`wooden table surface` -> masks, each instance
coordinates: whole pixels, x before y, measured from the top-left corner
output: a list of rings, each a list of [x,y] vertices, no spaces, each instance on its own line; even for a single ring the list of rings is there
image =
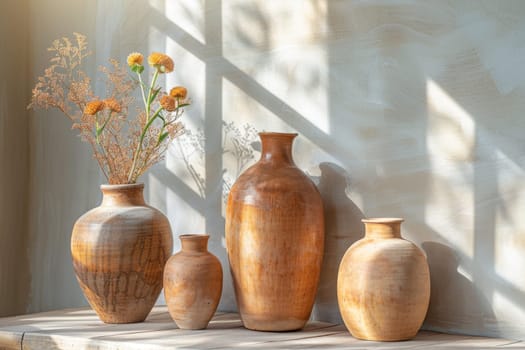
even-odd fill
[[[40,350],[55,349],[96,350],[139,349],[143,350],[178,349],[362,349],[493,349],[499,348],[510,349],[525,349],[525,342],[500,339],[452,335],[423,331],[412,341],[382,343],[355,340],[346,330],[344,326],[315,321],[309,322],[303,331],[278,333],[250,331],[244,328],[237,314],[218,312],[206,330],[192,331],[178,329],[169,316],[166,307],[158,306],[152,312],[146,321],[142,323],[118,325],[110,325],[102,323],[91,309],[70,309],[5,318],[0,318],[0,349],[29,349]]]

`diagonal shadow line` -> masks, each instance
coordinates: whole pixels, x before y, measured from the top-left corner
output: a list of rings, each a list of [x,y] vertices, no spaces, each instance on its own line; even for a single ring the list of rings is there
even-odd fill
[[[164,29],[171,39],[172,39],[178,44],[201,60],[206,61],[215,54],[215,56],[222,56],[217,52],[221,52],[220,47],[219,49],[215,46],[203,44],[175,23],[166,17],[167,16],[158,10],[150,6],[153,26],[159,29]]]
[[[521,300],[524,296],[525,292],[510,283],[499,275],[492,266],[486,270],[487,276],[485,277],[501,288],[495,288],[496,291],[509,298],[513,301]],[[454,249],[454,253],[459,256],[460,263],[459,265],[464,267],[465,269],[473,274],[476,269],[475,265],[477,264],[475,259],[468,256],[464,253],[457,249]],[[450,246],[455,247],[447,238],[435,231],[429,228],[434,234],[438,236]]]
[[[166,168],[162,167],[158,167],[151,170],[150,174],[153,176],[165,186],[173,191],[196,211],[204,215],[207,206],[205,200],[199,196],[185,183],[178,177]]]
[[[224,77],[263,106],[295,129],[300,131],[305,137],[329,154],[344,164],[347,163],[345,161],[352,152],[346,145],[340,144],[335,144],[334,139],[322,131],[315,125],[306,119],[298,112],[279,98],[273,94],[243,71],[236,67],[226,60],[224,60],[229,67],[223,71]]]
[[[306,119],[298,112],[255,80],[217,52],[221,52],[215,46],[205,45],[201,43],[179,26],[167,18],[157,10],[152,8],[153,23],[158,27],[164,28],[167,33],[171,33],[170,38],[174,40],[178,44],[202,61],[214,65],[217,74],[221,75],[239,88],[253,99],[284,121],[296,130],[301,131],[302,135],[339,161],[343,164],[347,163],[346,161],[353,152],[345,144],[334,144],[334,139],[329,135],[320,130],[317,126]]]

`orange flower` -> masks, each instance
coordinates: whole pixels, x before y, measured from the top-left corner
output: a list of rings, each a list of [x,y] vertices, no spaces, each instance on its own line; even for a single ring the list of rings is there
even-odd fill
[[[168,73],[173,71],[174,67],[174,63],[172,59],[167,55],[162,53],[154,52],[153,51],[148,58],[148,63],[152,66],[158,69],[160,73]]]
[[[122,107],[120,103],[114,98],[109,98],[105,100],[104,99],[104,104],[106,108],[107,108],[113,112],[120,113],[122,109]]]
[[[89,102],[84,109],[84,113],[88,115],[94,115],[100,111],[104,108],[104,104],[103,101],[98,100],[94,100],[94,101]]]
[[[179,86],[172,88],[170,91],[170,96],[180,99],[185,99],[187,95],[187,90],[186,88],[181,86]]]
[[[144,58],[142,54],[137,52],[132,52],[134,53],[129,54],[127,58],[127,62],[129,67],[133,67],[135,65],[142,65],[143,61]]]
[[[161,97],[160,102],[161,106],[167,111],[171,112],[175,110],[176,108],[176,101],[174,97],[167,95],[165,95]]]

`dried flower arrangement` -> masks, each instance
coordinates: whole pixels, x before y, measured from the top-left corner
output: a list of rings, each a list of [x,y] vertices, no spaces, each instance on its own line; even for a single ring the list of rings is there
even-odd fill
[[[186,106],[190,105],[186,88],[179,86],[173,88],[167,93],[157,86],[159,75],[174,71],[174,61],[167,54],[153,52],[148,58],[148,63],[153,69],[153,76],[149,85],[145,84],[142,78],[144,56],[139,53],[131,53],[126,60],[132,75],[115,60],[110,59],[111,67],[101,67],[100,71],[106,76],[107,97],[103,99],[96,97],[91,87],[91,79],[80,69],[84,59],[88,56],[86,37],[74,32],[74,41],[66,37],[54,41],[48,50],[54,54],[50,61],[50,65],[39,79],[32,92],[32,100],[28,108],[56,108],[66,115],[73,123],[72,128],[78,130],[82,140],[87,142],[91,145],[94,157],[97,161],[109,184],[124,184],[135,183],[140,176],[153,165],[162,159],[170,143],[185,131],[180,119]],[[132,95],[138,86],[144,107],[138,108]],[[127,118],[132,107],[136,107],[136,118]]]

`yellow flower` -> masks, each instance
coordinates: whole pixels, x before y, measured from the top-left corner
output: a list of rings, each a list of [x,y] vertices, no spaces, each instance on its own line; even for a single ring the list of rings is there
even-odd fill
[[[88,115],[94,115],[100,111],[104,108],[104,104],[103,101],[98,100],[94,100],[94,101],[89,102],[84,109],[84,113]]]
[[[171,112],[175,110],[176,108],[176,101],[174,97],[167,95],[165,95],[161,97],[160,102],[161,106],[167,111]]]
[[[107,108],[113,112],[120,113],[122,109],[122,107],[118,101],[114,98],[109,98],[105,100],[104,99],[104,104],[106,108]]]
[[[137,52],[132,52],[134,53],[129,54],[127,58],[127,62],[129,67],[133,67],[135,65],[142,65],[143,61],[144,58],[142,54]]]
[[[148,63],[152,66],[158,69],[160,73],[168,73],[173,71],[174,67],[174,63],[172,59],[167,55],[162,53],[154,52],[153,51],[148,58]]]
[[[181,86],[179,86],[172,88],[170,91],[170,96],[180,99],[185,99],[187,95],[187,90],[186,88]]]

